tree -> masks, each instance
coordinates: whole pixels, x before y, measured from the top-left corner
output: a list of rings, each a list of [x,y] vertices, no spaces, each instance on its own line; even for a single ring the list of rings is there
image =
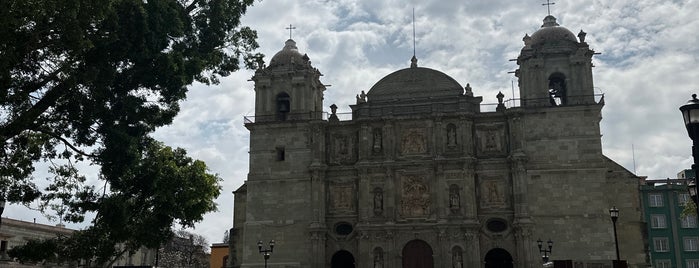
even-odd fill
[[[28,203],[38,199],[42,202],[42,209],[53,208],[66,221],[83,222],[85,212],[97,212],[90,229],[77,232],[68,241],[82,247],[91,246],[90,252],[103,257],[120,253],[115,244],[128,244],[126,250],[160,244],[171,236],[170,228],[173,223],[189,226],[202,219],[202,215],[217,208],[213,201],[220,192],[217,176],[210,174],[204,163],[187,157],[184,150],[167,147],[149,136],[156,128],[170,124],[179,110],[179,102],[186,97],[187,87],[196,81],[206,84],[218,83],[219,78],[237,70],[243,65],[250,67],[261,59],[262,54],[256,54],[256,32],[240,25],[240,19],[254,0],[9,0],[0,11],[0,166],[0,199],[13,203]],[[109,190],[98,191],[94,186],[85,184],[86,178],[76,166],[77,162],[100,166],[99,178]],[[37,163],[50,162],[49,186],[41,190],[33,176]]]
[[[159,256],[158,266],[167,267],[209,267],[209,257],[206,250],[209,245],[207,240],[203,236],[182,230],[174,231],[174,237],[163,246],[159,248],[158,254]]]

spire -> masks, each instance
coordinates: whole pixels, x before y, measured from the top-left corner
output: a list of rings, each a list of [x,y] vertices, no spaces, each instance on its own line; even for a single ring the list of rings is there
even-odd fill
[[[413,55],[413,57],[411,59],[411,68],[417,68],[417,62],[418,62],[417,58]]]

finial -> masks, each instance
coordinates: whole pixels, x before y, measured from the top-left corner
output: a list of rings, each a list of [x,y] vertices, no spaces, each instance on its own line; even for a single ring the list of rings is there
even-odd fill
[[[498,102],[499,104],[503,104],[503,102],[504,94],[500,91],[499,92],[496,96],[497,100],[498,98]]]
[[[414,54],[413,57],[411,59],[411,68],[415,68],[417,67],[417,63],[418,61],[416,57],[415,56]]]
[[[285,28],[285,29],[289,30],[289,39],[292,39],[292,30],[296,29],[296,27],[293,27],[292,24],[289,24],[289,27]]]
[[[551,15],[550,6],[556,4],[549,1],[551,0],[547,0],[547,3],[541,5],[545,5],[547,6],[548,14],[549,15]]]
[[[527,34],[526,33],[522,40],[524,42],[525,46],[528,46],[529,45],[531,41],[531,37]]]

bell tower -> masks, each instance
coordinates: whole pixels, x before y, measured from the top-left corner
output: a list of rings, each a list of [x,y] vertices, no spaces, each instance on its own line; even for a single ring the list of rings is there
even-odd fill
[[[554,16],[549,15],[544,18],[542,27],[531,36],[527,35],[523,38],[524,45],[517,59],[518,69],[515,73],[519,80],[521,104],[523,107],[542,106],[563,106],[595,103],[592,73],[592,58],[594,52],[585,41],[586,33],[581,30],[576,39],[575,35],[565,27],[559,26]]]
[[[318,120],[322,118],[322,104],[325,87],[318,79],[322,74],[312,66],[308,56],[299,53],[295,40],[290,39],[285,42],[284,48],[273,56],[268,66],[260,65],[252,79],[255,83],[256,98],[255,109],[255,122],[298,120]]]

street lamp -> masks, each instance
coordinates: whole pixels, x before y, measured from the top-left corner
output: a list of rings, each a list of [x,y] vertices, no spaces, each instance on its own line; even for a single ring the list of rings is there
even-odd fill
[[[275,245],[275,241],[274,240],[270,240],[269,244],[268,242],[269,248],[270,249],[263,249],[263,243],[260,239],[257,244],[259,251],[259,253],[263,255],[265,263],[264,267],[267,268],[267,261],[270,257],[270,256],[273,251],[274,245]]]
[[[697,197],[697,159],[699,156],[699,148],[697,148],[699,137],[699,101],[696,94],[692,94],[692,99],[690,100],[684,105],[679,108],[683,116],[684,121],[689,137],[693,140],[692,151],[693,160],[692,169],[694,173],[694,178],[692,182],[688,183],[688,187],[689,193],[697,208],[698,215],[699,213],[699,200]]]
[[[544,264],[547,263],[548,263],[550,255],[549,257],[549,255],[552,251],[553,242],[549,239],[547,242],[548,249],[544,248],[543,247],[543,241],[540,239],[538,239],[537,242],[538,247],[540,252],[541,255],[542,253],[542,260]]]
[[[614,239],[615,243],[616,255],[616,260],[619,261],[620,259],[619,251],[617,234],[616,223],[619,216],[619,211],[614,205],[609,211],[611,219],[613,223]]]

